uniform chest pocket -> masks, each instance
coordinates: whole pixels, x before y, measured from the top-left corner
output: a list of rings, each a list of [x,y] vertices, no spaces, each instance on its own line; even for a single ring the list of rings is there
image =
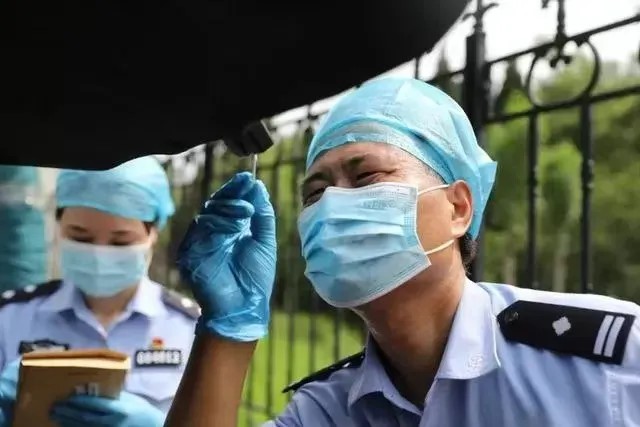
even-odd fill
[[[172,400],[176,392],[183,373],[182,367],[160,367],[151,366],[142,368],[134,368],[130,373],[127,379],[126,390],[139,395],[159,404]]]

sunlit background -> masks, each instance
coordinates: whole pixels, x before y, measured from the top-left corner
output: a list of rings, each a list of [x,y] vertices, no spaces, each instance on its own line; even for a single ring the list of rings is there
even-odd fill
[[[532,52],[490,66],[489,117],[484,128],[486,150],[499,162],[497,182],[484,224],[483,280],[521,285],[536,284],[539,288],[565,292],[581,292],[584,284],[582,223],[584,184],[581,179],[585,125],[578,104],[545,113],[544,109],[535,114],[538,152],[534,239],[535,264],[531,264],[529,150],[532,114],[521,114],[532,109],[531,99],[542,104],[566,101],[581,93],[594,72],[594,59],[592,50],[568,44],[564,53],[572,55],[570,64],[553,68],[543,60],[530,72]],[[246,388],[242,425],[254,425],[282,409],[289,397],[279,391],[288,383],[361,349],[364,334],[360,324],[346,312],[330,309],[314,295],[304,277],[295,220],[299,209],[297,185],[304,172],[305,147],[323,113],[338,99],[340,95],[291,110],[269,120],[278,145],[260,157],[258,175],[267,183],[276,207],[278,220],[279,262],[271,336],[260,344]],[[591,40],[601,59],[599,79],[590,97],[620,90],[620,95],[593,104],[589,126],[593,148],[593,190],[590,202],[590,248],[589,283],[596,292],[640,302],[640,189],[638,185],[640,154],[640,92],[623,93],[623,89],[640,85],[640,26],[637,22],[592,36]],[[55,169],[4,166],[0,168],[0,290],[10,290],[56,278]],[[187,293],[173,265],[176,247],[205,194],[214,191],[236,171],[248,168],[248,162],[226,153],[223,145],[214,142],[175,156],[159,156],[171,178],[178,212],[161,236],[150,274],[154,280]],[[538,0],[503,0],[484,17],[487,57],[489,61],[553,40],[557,33],[557,2],[552,0],[544,10]],[[473,18],[458,23],[430,53],[386,73],[427,79],[465,69],[465,38],[473,32]],[[566,0],[566,34],[570,36],[636,16],[640,11],[640,0]],[[462,103],[463,73],[438,79],[433,82]],[[208,150],[212,169],[203,171]]]

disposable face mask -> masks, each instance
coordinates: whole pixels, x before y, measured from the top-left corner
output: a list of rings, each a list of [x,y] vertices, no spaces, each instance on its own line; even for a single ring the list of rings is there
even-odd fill
[[[451,240],[438,247],[425,252],[418,238],[416,224],[418,195],[448,187],[441,185],[420,191],[414,186],[398,183],[380,183],[364,187],[352,189],[330,187],[326,189],[321,199],[301,213],[298,224],[302,245],[302,252],[307,264],[305,274],[321,298],[335,307],[357,307],[388,293],[426,269],[430,266],[429,254],[442,250],[452,244]]]
[[[61,243],[61,260],[60,265],[63,279],[70,282],[87,295],[97,297],[105,297],[112,296],[129,287],[138,283],[147,273],[149,262],[148,256],[150,249],[150,243],[127,246],[107,246],[84,243],[63,239]]]

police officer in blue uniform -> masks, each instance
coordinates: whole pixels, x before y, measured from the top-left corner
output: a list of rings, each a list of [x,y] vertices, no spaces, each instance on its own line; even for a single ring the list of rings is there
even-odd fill
[[[500,284],[474,283],[466,278],[465,267],[471,261],[484,210],[495,179],[496,165],[479,145],[464,111],[439,89],[414,79],[384,78],[367,83],[342,99],[331,111],[310,144],[302,196],[305,205],[298,222],[307,277],[320,297],[333,306],[351,309],[364,320],[370,334],[364,351],[289,387],[297,391],[283,414],[265,425],[272,427],[386,426],[457,427],[595,427],[640,425],[640,306],[604,296],[549,293]],[[234,426],[243,381],[256,341],[266,334],[276,261],[275,220],[265,187],[248,174],[239,174],[208,200],[182,243],[179,264],[203,310],[190,362],[167,420],[167,426]]]
[[[132,369],[127,376],[124,397],[135,403],[119,409],[124,419],[135,414],[126,413],[130,409],[150,413],[160,426],[176,391],[192,344],[193,330],[200,310],[193,301],[168,290],[148,278],[147,273],[159,231],[174,211],[168,179],[160,164],[151,156],[130,161],[108,171],[61,170],[57,180],[57,213],[59,229],[60,268],[62,279],[16,291],[7,291],[0,296],[0,366],[5,366],[26,352],[56,349],[107,348],[128,354],[132,360]],[[80,424],[92,425],[90,411],[74,411],[78,405],[58,409],[58,422],[68,426],[75,417]],[[90,399],[79,405],[95,406],[95,402]],[[109,410],[100,408],[104,415]]]

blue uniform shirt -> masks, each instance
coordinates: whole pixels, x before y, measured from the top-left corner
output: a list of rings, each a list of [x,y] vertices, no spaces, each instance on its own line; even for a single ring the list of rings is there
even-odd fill
[[[640,426],[640,307],[632,303],[601,296],[552,293],[503,285],[466,282],[441,364],[421,409],[402,397],[389,379],[373,344],[367,345],[364,359],[359,366],[338,370],[325,380],[308,383],[298,390],[283,414],[265,426],[278,427],[308,426],[321,427],[377,426],[464,427],[633,427]],[[557,320],[549,322],[541,315],[539,325],[523,329],[524,333],[535,339],[550,333],[559,337],[571,329],[583,327],[576,336],[586,344],[596,357],[606,358],[624,351],[620,364],[591,360],[587,357],[564,354],[506,339],[497,319],[504,309],[519,300],[604,311],[596,324],[579,323],[574,314],[557,315]],[[532,316],[533,322],[538,324],[538,317]]]
[[[173,294],[169,294],[158,284],[144,278],[127,309],[106,331],[85,304],[79,291],[72,284],[64,283],[52,293],[45,294],[33,287],[26,289],[26,293],[32,292],[33,296],[25,295],[25,290],[20,296],[5,292],[0,300],[0,368],[20,356],[20,348],[39,346],[49,347],[66,346],[71,349],[92,348],[108,348],[130,355],[133,367],[127,377],[125,390],[142,396],[166,413],[170,406],[182,375],[194,336],[197,307],[190,299],[181,299]]]

